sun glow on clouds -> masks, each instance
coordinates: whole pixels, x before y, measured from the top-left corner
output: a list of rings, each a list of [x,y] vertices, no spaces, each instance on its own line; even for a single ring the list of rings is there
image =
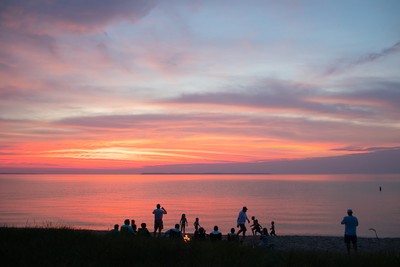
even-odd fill
[[[49,151],[48,157],[56,157],[79,158],[102,159],[129,160],[134,161],[150,161],[157,158],[158,159],[167,158],[172,161],[175,161],[170,158],[181,158],[198,159],[202,158],[197,156],[191,155],[186,155],[182,153],[177,153],[180,152],[195,153],[198,151],[171,150],[154,150],[150,149],[146,150],[142,149],[134,151],[130,150],[126,148],[110,147],[111,148],[87,149],[85,150],[81,149],[77,149],[59,150]]]
[[[351,147],[398,147],[400,143],[400,76],[395,70],[400,69],[400,43],[398,37],[398,1],[382,2],[366,1],[361,7],[355,2],[346,2],[346,13],[335,2],[291,5],[274,1],[228,1],[205,1],[200,3],[145,1],[69,1],[68,6],[64,1],[52,0],[35,2],[5,1],[0,10],[0,125],[0,168],[132,168],[168,164],[255,162],[277,159],[293,159],[341,155],[355,151],[336,148]]]

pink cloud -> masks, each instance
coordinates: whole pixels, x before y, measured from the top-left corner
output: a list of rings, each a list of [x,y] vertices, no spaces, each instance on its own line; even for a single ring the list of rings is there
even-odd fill
[[[123,0],[119,1],[105,0],[100,1],[90,0],[85,1],[73,0],[69,1],[55,0],[46,1],[42,0],[34,1],[27,1],[13,0],[3,2],[0,17],[1,25],[7,28],[21,30],[38,34],[49,33],[57,34],[66,31],[77,33],[97,32],[102,30],[108,25],[116,21],[123,20],[137,21],[144,16],[156,5],[156,1],[135,1]]]

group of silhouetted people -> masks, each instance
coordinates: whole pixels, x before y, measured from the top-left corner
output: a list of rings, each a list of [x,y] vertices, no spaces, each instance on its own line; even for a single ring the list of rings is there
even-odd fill
[[[243,208],[239,213],[237,221],[237,227],[240,228],[237,234],[243,233],[243,239],[245,236],[245,232],[246,234],[247,229],[245,225],[246,221],[250,224],[250,221],[247,216],[246,212],[248,211],[247,207],[243,207]],[[268,230],[267,228],[263,228],[259,222],[254,216],[251,217],[252,221],[252,224],[250,225],[253,236],[257,235],[258,232],[261,236],[264,234],[268,234]],[[269,235],[274,236],[276,236],[275,228],[275,224],[272,220]]]
[[[137,229],[137,227],[134,220],[131,221],[132,223],[130,224],[130,220],[126,219],[121,227],[120,228],[118,224],[115,224],[113,230],[111,230],[111,233],[115,235],[119,233],[120,233],[127,236],[132,235],[136,235],[140,237],[150,237],[151,235],[147,228],[146,222],[141,224],[141,228]]]
[[[350,208],[347,212],[348,216],[344,217],[341,223],[345,225],[345,233],[344,240],[346,244],[348,253],[350,253],[350,242],[353,246],[356,253],[357,251],[357,241],[356,228],[358,225],[358,221]],[[126,219],[121,227],[117,224],[114,225],[114,229],[110,231],[114,234],[135,235],[142,237],[152,237],[145,222],[141,224],[141,228],[137,229],[137,227],[134,220]],[[253,236],[260,234],[260,240],[259,247],[271,248],[273,245],[269,243],[269,236],[276,236],[274,220],[271,223],[270,231],[265,227],[263,228],[255,216],[251,216],[252,224],[250,225]],[[237,217],[237,227],[240,230],[235,234],[235,228],[231,228],[230,232],[226,235],[229,242],[239,242],[240,233],[243,241],[247,232],[246,223],[250,223],[246,213],[248,209],[244,206]],[[195,240],[206,240],[207,238],[212,241],[222,240],[222,235],[217,225],[215,225],[212,232],[207,235],[205,228],[200,225],[199,218],[196,218],[194,223],[193,223],[195,231],[192,237]],[[175,227],[165,231],[164,236],[173,239],[183,239],[188,225],[188,221],[185,214],[182,214],[180,221],[175,226]],[[158,237],[161,237],[161,232],[164,227],[163,222],[163,215],[167,214],[167,210],[158,203],[153,211],[154,217],[154,231],[153,236],[155,237],[158,231]]]
[[[114,234],[119,234],[127,236],[134,235],[140,237],[151,237],[150,231],[147,228],[146,223],[142,223],[140,228],[138,229],[134,220],[126,219],[123,225],[114,224],[114,229],[110,231]],[[192,240],[204,240],[208,239],[212,241],[217,241],[222,240],[222,234],[219,230],[219,228],[216,224],[213,228],[213,231],[207,234],[205,228],[200,225],[199,218],[196,218],[193,224],[195,230],[192,236]],[[244,240],[247,229],[245,224],[250,222],[246,215],[247,207],[243,207],[239,214],[237,221],[237,227],[241,229],[235,234],[235,228],[231,228],[230,232],[226,235],[229,242],[240,242],[239,237],[241,233],[243,235],[242,240]],[[253,215],[252,218],[253,224],[250,226],[254,237],[259,233],[261,241],[260,246],[269,246],[268,239],[269,234],[276,235],[275,232],[274,222],[271,223],[270,234],[266,228],[262,228],[257,219]],[[163,236],[172,239],[183,239],[186,233],[186,228],[188,225],[188,221],[185,214],[182,214],[180,221],[172,228],[166,231]],[[161,237],[161,232],[164,228],[163,219],[163,215],[167,214],[167,210],[158,203],[152,213],[154,214],[154,229],[153,236]]]

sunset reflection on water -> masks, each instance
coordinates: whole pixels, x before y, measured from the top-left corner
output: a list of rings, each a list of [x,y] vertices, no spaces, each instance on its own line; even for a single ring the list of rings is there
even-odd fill
[[[232,227],[236,227],[237,214],[244,205],[248,207],[248,217],[255,216],[263,227],[269,228],[271,220],[275,221],[277,234],[334,235],[342,235],[343,230],[340,222],[348,208],[352,208],[360,221],[359,234],[364,237],[373,235],[368,229],[375,228],[381,236],[400,236],[398,221],[400,221],[400,180],[398,176],[312,175],[132,175],[0,175],[0,224],[10,226],[42,226],[48,224],[102,230],[111,229],[115,223],[122,224],[124,219],[135,219],[137,225],[146,222],[151,232],[153,225],[153,211],[158,202],[169,212],[164,217],[164,230],[172,228],[174,224],[179,222],[182,213],[186,214],[189,224],[186,233],[194,231],[193,222],[196,217],[200,217],[200,223],[209,233],[214,225],[218,225],[222,233],[227,233]],[[379,185],[384,189],[379,193]]]

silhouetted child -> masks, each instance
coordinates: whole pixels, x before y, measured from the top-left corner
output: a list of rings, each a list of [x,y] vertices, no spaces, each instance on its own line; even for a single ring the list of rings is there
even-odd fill
[[[188,224],[188,222],[186,218],[186,215],[184,214],[183,213],[180,221],[180,230],[184,235],[185,233],[185,229]]]
[[[135,224],[135,220],[132,219],[131,222],[131,226],[135,234],[136,232],[137,234],[137,225]]]
[[[119,232],[119,224],[115,224],[113,229],[110,231],[115,232]]]
[[[151,235],[149,231],[146,227],[146,223],[142,223],[141,226],[141,228],[139,228],[137,233],[139,237],[151,237]]]
[[[252,216],[251,219],[253,223],[251,224],[253,225],[250,225],[253,236],[254,234],[254,229],[253,228],[255,220],[255,216]]]
[[[269,248],[273,247],[273,245],[269,243],[269,237],[267,228],[263,228],[262,233],[260,239],[261,240],[258,246],[264,248]]]
[[[198,230],[198,231],[195,232],[193,237],[194,237],[195,240],[205,240],[206,234],[206,230],[202,227],[201,226]]]
[[[253,222],[253,225],[251,225],[252,227],[251,229],[253,233],[253,235],[257,235],[255,234],[260,233],[261,236],[262,234],[262,230],[261,232],[262,227],[259,223],[257,219],[256,218]]]
[[[239,239],[235,232],[235,228],[231,228],[230,233],[228,233],[227,238],[229,242],[238,242],[239,240]]]
[[[199,223],[199,218],[196,218],[194,223],[195,233],[198,232],[199,228],[201,227]]]
[[[276,236],[275,229],[275,225],[273,220],[271,223],[270,231],[270,235],[272,236]]]
[[[117,236],[119,233],[119,225],[117,224],[115,224],[114,227],[110,232],[112,236]]]

